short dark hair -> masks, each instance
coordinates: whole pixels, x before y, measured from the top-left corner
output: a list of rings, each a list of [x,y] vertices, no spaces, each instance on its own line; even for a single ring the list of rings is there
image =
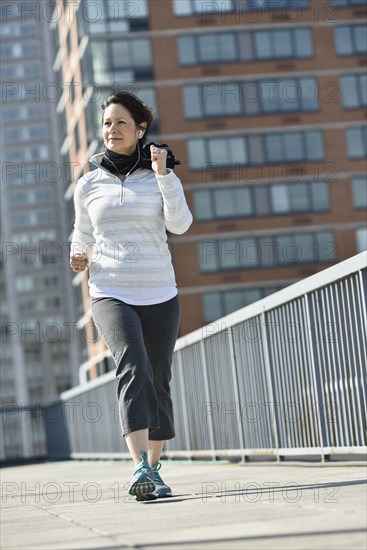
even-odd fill
[[[153,109],[142,101],[136,96],[129,92],[123,91],[114,93],[111,95],[103,102],[102,107],[103,111],[112,104],[120,104],[128,110],[137,126],[144,130],[144,135],[139,141],[145,142],[148,133],[153,122]],[[145,128],[140,124],[146,121],[147,127]],[[102,116],[102,126],[103,124],[104,113]]]

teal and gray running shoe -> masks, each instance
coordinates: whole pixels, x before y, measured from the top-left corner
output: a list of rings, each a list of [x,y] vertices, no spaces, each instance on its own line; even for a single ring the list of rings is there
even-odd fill
[[[136,500],[141,501],[153,500],[157,499],[155,482],[154,481],[154,474],[148,463],[147,458],[147,454],[144,450],[140,454],[141,461],[138,465],[134,472],[133,479],[130,481],[128,494],[136,496]]]
[[[170,487],[165,484],[161,477],[159,473],[160,467],[161,469],[161,464],[160,462],[156,462],[156,463],[152,468],[154,483],[156,488],[155,489],[154,494],[155,494],[157,498],[171,497],[172,495],[172,491]]]

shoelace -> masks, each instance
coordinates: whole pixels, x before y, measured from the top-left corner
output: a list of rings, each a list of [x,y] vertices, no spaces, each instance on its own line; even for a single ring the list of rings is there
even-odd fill
[[[152,467],[152,471],[154,476],[154,481],[163,484],[165,484],[160,476],[159,471],[161,467],[161,463],[159,462],[158,462]]]
[[[151,468],[147,462],[147,454],[142,452],[140,455],[141,461],[135,470],[134,473],[135,474],[140,471],[144,470],[145,471],[148,473],[152,473],[152,469]]]

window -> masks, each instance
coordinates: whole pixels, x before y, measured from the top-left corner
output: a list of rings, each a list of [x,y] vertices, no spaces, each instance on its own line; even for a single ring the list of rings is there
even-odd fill
[[[335,6],[336,7],[351,7],[359,5],[365,5],[365,0],[330,0],[331,4]]]
[[[97,34],[102,33],[134,31],[135,30],[144,30],[148,29],[148,4],[147,0],[135,0],[132,2],[129,0],[84,0],[83,12],[86,14],[82,19],[88,33]]]
[[[356,230],[356,239],[357,253],[364,252],[367,248],[367,228],[365,227],[361,227]]]
[[[243,10],[255,10],[259,12],[268,10],[293,9],[306,9],[308,5],[308,0],[223,0],[219,3],[213,2],[209,2],[206,0],[173,0],[173,11],[176,16],[185,16],[199,14],[205,15],[214,14],[219,14],[227,12],[238,12],[243,13]]]
[[[12,227],[17,227],[32,226],[41,224],[45,223],[49,224],[51,222],[55,220],[55,212],[52,210],[42,210],[44,211],[21,212],[12,214],[11,221]]]
[[[254,162],[258,163],[277,162],[284,163],[291,162],[307,162],[324,160],[324,153],[323,136],[321,131],[308,131],[304,132],[291,132],[287,133],[243,136],[229,136],[225,138],[193,138],[188,140],[188,148],[190,168],[194,170],[208,168],[211,163],[215,166],[221,165],[236,166]]]
[[[334,30],[335,34],[336,51],[339,56],[363,54],[367,52],[367,26],[360,24],[358,25],[349,25],[336,26]]]
[[[197,222],[231,218],[237,218],[254,216],[281,215],[300,212],[316,212],[329,211],[329,199],[328,184],[324,181],[301,181],[293,183],[281,182],[263,185],[256,185],[210,188],[203,190],[193,190],[193,197],[195,218]]]
[[[360,176],[352,179],[352,183],[353,201],[354,208],[367,208],[367,176]]]
[[[346,130],[347,142],[348,152],[349,158],[354,159],[365,158],[367,155],[367,125],[366,127],[352,128]]]
[[[317,84],[315,78],[294,78],[296,79],[266,80],[251,82],[237,82],[205,83],[197,85],[188,85],[183,87],[183,95],[185,115],[187,119],[194,119],[215,116],[241,115],[255,115],[261,113],[270,113],[304,111],[314,111],[318,109],[319,105],[314,92]]]
[[[333,233],[329,231],[322,231],[318,232],[309,232],[273,235],[269,235],[265,237],[237,238],[208,241],[202,241],[198,243],[199,260],[202,273],[211,273],[219,271],[233,270],[296,264],[332,262],[336,260],[336,248]]]
[[[113,83],[119,80],[130,82],[134,80],[134,71],[139,73],[143,69],[148,74],[152,74],[151,40],[147,39],[132,39],[130,40],[116,40],[107,42],[103,41],[93,42],[91,46],[91,55],[93,64],[94,78],[96,82],[107,86],[110,81]]]
[[[367,74],[360,74],[344,75],[340,78],[341,84],[343,106],[346,108],[362,108],[367,106]]]
[[[311,30],[303,27],[297,29],[293,28],[278,30],[250,31],[208,33],[196,35],[182,35],[178,37],[178,51],[180,63],[184,65],[225,62],[236,62],[273,59],[308,58],[313,57],[313,50]]]

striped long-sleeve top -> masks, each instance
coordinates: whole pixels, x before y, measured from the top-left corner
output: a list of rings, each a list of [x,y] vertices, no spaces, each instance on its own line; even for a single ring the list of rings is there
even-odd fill
[[[158,176],[152,170],[138,169],[123,180],[100,166],[103,154],[96,154],[89,160],[99,168],[82,176],[77,182],[74,195],[75,213],[75,221],[70,254],[85,252],[89,254],[89,278],[91,283],[98,287],[119,288],[144,288],[171,287],[176,284],[170,251],[168,247],[166,230],[175,234],[181,234],[187,231],[192,222],[192,216],[187,204],[181,182],[171,169],[165,176]]]

